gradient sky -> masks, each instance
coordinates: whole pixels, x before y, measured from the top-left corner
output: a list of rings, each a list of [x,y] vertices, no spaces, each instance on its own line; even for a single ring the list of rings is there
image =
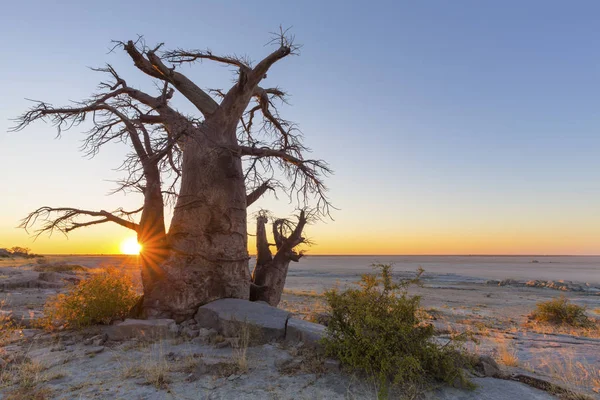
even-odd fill
[[[81,128],[70,131],[57,141],[52,127],[38,123],[19,133],[6,133],[13,118],[29,107],[25,97],[61,104],[87,97],[101,78],[85,67],[112,63],[129,83],[151,90],[151,81],[137,72],[123,51],[108,54],[111,39],[127,40],[143,33],[148,43],[165,42],[166,47],[209,48],[216,53],[248,54],[256,61],[273,49],[263,46],[279,25],[292,26],[298,42],[303,44],[300,57],[290,57],[274,67],[264,85],[281,86],[290,92],[292,106],[281,109],[286,118],[298,122],[315,157],[326,159],[336,172],[328,181],[332,201],[340,210],[333,214],[335,220],[307,227],[306,233],[318,244],[310,249],[310,254],[600,254],[600,25],[600,3],[596,1],[404,1],[384,2],[310,1],[142,1],[24,1],[3,3],[0,26],[3,60],[0,65],[0,149],[2,168],[0,183],[0,247],[22,245],[41,253],[117,253],[121,240],[133,235],[124,228],[109,225],[75,230],[67,240],[59,234],[33,242],[25,232],[14,227],[30,211],[42,205],[81,207],[91,209],[138,208],[139,196],[107,196],[119,174],[115,170],[127,148],[116,143],[90,161],[77,151],[83,137]],[[181,70],[203,87],[226,87],[232,80],[226,68],[204,64]],[[270,196],[258,204],[284,217],[293,211],[294,206]],[[192,110],[182,101],[176,104],[181,110]]]

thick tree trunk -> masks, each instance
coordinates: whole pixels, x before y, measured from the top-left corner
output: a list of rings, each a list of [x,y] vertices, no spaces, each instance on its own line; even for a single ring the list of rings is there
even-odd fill
[[[229,150],[236,139],[235,125],[206,121],[198,131],[186,137],[182,168],[182,183],[168,236],[169,256],[157,265],[160,275],[158,281],[154,281],[147,287],[144,281],[144,313],[149,318],[167,317],[184,320],[192,317],[200,305],[222,298],[249,298],[250,276],[248,265],[245,186],[240,156]],[[150,269],[154,267],[151,263],[143,268]]]
[[[164,204],[161,191],[160,178],[160,174],[157,165],[149,165],[145,167],[146,185],[144,192],[144,205],[137,234],[138,243],[142,244],[142,250],[141,254],[142,266],[141,275],[145,293],[150,293],[159,288],[159,284],[165,277],[163,271],[160,267],[169,254],[164,222]]]
[[[250,299],[253,301],[264,301],[275,307],[279,304],[285,285],[290,262],[293,261],[297,262],[303,255],[300,253],[296,253],[293,248],[304,241],[301,235],[304,226],[306,222],[305,213],[301,212],[298,223],[289,237],[283,236],[281,227],[284,222],[283,220],[278,220],[273,223],[273,234],[277,251],[274,257],[272,256],[266,234],[266,226],[267,218],[262,216],[257,217],[257,263],[252,275],[252,280],[253,284],[251,288]]]

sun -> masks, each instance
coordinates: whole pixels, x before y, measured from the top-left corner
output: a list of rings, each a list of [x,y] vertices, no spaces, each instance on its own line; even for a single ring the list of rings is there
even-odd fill
[[[120,246],[120,250],[122,254],[134,255],[138,255],[143,247],[136,241],[138,240],[134,237],[131,237],[126,239],[122,242]]]

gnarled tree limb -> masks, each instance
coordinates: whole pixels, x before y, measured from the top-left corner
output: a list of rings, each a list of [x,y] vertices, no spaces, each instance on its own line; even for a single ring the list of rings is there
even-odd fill
[[[120,209],[112,213],[103,210],[95,211],[66,207],[53,208],[53,207],[44,206],[39,208],[31,213],[21,221],[20,227],[26,230],[35,225],[40,220],[44,222],[39,229],[35,231],[35,238],[45,232],[50,234],[56,230],[65,234],[75,229],[87,226],[109,222],[112,222],[137,232],[139,228],[139,225],[129,220],[119,217],[113,213],[119,213],[123,216],[128,217],[142,210],[141,209],[131,212],[126,212]],[[100,218],[89,221],[78,222],[77,219],[83,216]],[[50,217],[54,214],[58,215],[55,217]]]
[[[217,110],[218,104],[213,100],[211,96],[204,91],[184,75],[178,72],[173,69],[167,68],[153,50],[144,50],[140,52],[133,41],[129,41],[126,43],[122,43],[123,47],[132,59],[136,67],[146,74],[170,83],[192,103],[201,112],[206,116],[210,115]]]

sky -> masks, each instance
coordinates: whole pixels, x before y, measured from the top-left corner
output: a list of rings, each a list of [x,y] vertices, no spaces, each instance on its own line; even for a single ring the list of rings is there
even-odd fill
[[[115,253],[132,232],[118,226],[103,225],[76,230],[66,238],[59,234],[34,239],[16,225],[29,212],[43,205],[112,210],[121,206],[134,209],[140,206],[139,196],[108,195],[121,173],[115,171],[128,149],[124,144],[111,144],[91,160],[79,151],[84,130],[75,128],[57,140],[54,128],[39,122],[16,134],[8,131],[13,119],[28,108],[30,98],[61,105],[90,96],[101,77],[87,68],[111,63],[129,83],[152,91],[152,82],[136,70],[122,50],[109,53],[112,39],[125,41],[143,34],[148,44],[164,42],[166,48],[209,48],[217,54],[246,54],[257,61],[274,49],[265,45],[278,26],[289,27],[302,47],[300,57],[288,57],[271,70],[264,85],[280,86],[291,94],[290,105],[280,110],[285,118],[299,123],[314,157],[327,160],[336,174],[327,179],[330,199],[337,208],[332,219],[309,225],[305,232],[315,242],[308,254],[600,254],[600,53],[598,49],[600,4],[596,1],[378,1],[364,2],[330,1],[146,1],[24,1],[3,3],[0,26],[3,60],[0,64],[0,247],[25,246],[39,253]],[[229,87],[232,77],[227,69],[206,63],[181,69],[202,88]],[[250,212],[263,207],[280,216],[292,215],[295,206],[282,197],[266,196]],[[190,105],[178,99],[177,108],[192,113]]]

